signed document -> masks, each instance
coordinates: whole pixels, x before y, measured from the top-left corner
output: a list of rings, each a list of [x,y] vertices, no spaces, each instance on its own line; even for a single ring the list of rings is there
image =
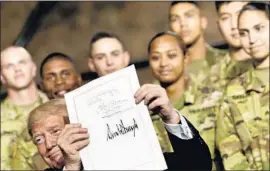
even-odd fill
[[[71,123],[81,123],[83,127],[87,127],[90,135],[90,144],[80,152],[83,164],[85,170],[166,170],[167,166],[160,147],[147,107],[142,103],[135,105],[134,95],[140,86],[134,65],[92,81],[77,89],[64,95],[67,106],[69,118]]]

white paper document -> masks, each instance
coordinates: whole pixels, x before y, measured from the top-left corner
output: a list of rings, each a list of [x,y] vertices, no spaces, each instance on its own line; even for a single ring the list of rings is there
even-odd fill
[[[90,144],[80,152],[83,164],[85,170],[166,170],[167,166],[164,158],[147,108],[142,102],[138,105],[135,104],[134,94],[140,87],[138,79],[134,65],[92,81],[73,91],[65,94],[65,99],[67,106],[69,118],[71,123],[81,123],[83,127],[88,128],[90,136]]]

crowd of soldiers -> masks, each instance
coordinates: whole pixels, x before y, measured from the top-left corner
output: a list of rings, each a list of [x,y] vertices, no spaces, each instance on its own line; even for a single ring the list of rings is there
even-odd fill
[[[201,12],[200,7],[196,1],[173,1],[169,10],[169,31],[158,33],[149,41],[148,48],[149,63],[154,77],[153,84],[161,86],[166,92],[172,105],[199,130],[200,134],[208,146],[210,151],[214,170],[269,170],[269,21],[269,2],[221,1],[215,2],[218,17],[217,24],[221,34],[228,45],[228,49],[222,50],[214,48],[205,41],[204,32],[207,26],[207,20]],[[30,54],[23,47],[11,46],[1,51],[1,81],[7,88],[8,95],[1,103],[1,170],[41,170],[47,167],[37,142],[42,140],[29,134],[27,123],[29,114],[33,109],[51,99],[63,98],[64,94],[77,88],[83,84],[80,74],[77,70],[72,58],[65,54],[57,52],[49,54],[42,62],[40,68],[41,83],[39,88],[34,80],[37,72],[37,68]],[[92,37],[89,47],[88,67],[100,77],[124,68],[130,63],[131,56],[120,38],[111,33],[99,32]],[[151,116],[163,152],[171,152],[173,149],[161,119],[156,113]]]

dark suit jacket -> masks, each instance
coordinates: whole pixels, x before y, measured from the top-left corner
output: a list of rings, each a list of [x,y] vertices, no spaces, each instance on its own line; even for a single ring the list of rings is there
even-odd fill
[[[204,140],[200,137],[199,133],[193,125],[187,120],[189,126],[192,131],[193,135],[193,139],[187,140],[183,140],[168,132],[169,137],[171,141],[174,151],[173,153],[164,153],[164,156],[169,170],[212,170],[212,162],[209,149]],[[50,171],[57,170],[59,169],[56,169],[51,168],[44,170],[46,171]]]
[[[164,153],[164,156],[166,160],[167,164],[169,170],[212,170],[212,162],[210,152],[208,147],[204,141],[200,136],[199,133],[193,125],[186,119],[189,126],[193,134],[193,139],[187,140],[183,140],[168,132],[169,137],[171,141],[174,151],[173,153]]]

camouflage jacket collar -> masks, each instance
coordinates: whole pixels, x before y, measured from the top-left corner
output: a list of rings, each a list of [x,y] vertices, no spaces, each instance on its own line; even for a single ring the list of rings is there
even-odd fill
[[[184,93],[179,99],[178,103],[174,104],[174,106],[177,110],[181,110],[184,106],[189,105],[191,105],[195,103],[196,98],[196,94],[194,90],[194,86],[193,88],[190,84],[186,89]]]
[[[209,66],[211,66],[215,64],[219,61],[225,56],[226,52],[227,51],[223,50],[217,49],[213,47],[206,43],[206,56],[205,58]]]
[[[243,61],[238,61],[232,60],[231,56],[230,56],[228,52],[228,55],[225,56],[229,56],[230,60],[228,58],[226,62],[227,62],[227,67],[222,71],[224,71],[223,75],[224,73],[225,78],[230,80],[235,78],[248,71],[248,69],[252,67],[253,65],[252,59],[247,60]]]
[[[259,79],[255,74],[255,69],[256,68],[252,67],[247,71],[245,76],[247,81],[247,84],[245,86],[246,92],[248,93],[252,91],[255,91],[261,93],[268,90],[265,90],[269,88],[269,85],[265,85],[262,80]]]
[[[39,96],[38,101],[33,102],[32,104],[20,106],[21,107],[26,108],[30,106],[31,106],[36,103],[41,104],[42,104],[49,100],[45,93],[44,93],[39,90],[38,93]],[[14,104],[7,98],[5,98],[3,102],[3,104],[5,104],[11,106],[18,106]]]
[[[208,87],[203,87],[199,88],[193,87],[189,87],[185,92],[179,99],[178,103],[174,104],[174,106],[177,110],[181,110],[185,107],[190,106],[194,106],[201,108],[199,107],[212,106],[218,104],[222,98],[223,94],[222,92],[216,90],[216,89]],[[197,106],[198,105],[200,106]]]

